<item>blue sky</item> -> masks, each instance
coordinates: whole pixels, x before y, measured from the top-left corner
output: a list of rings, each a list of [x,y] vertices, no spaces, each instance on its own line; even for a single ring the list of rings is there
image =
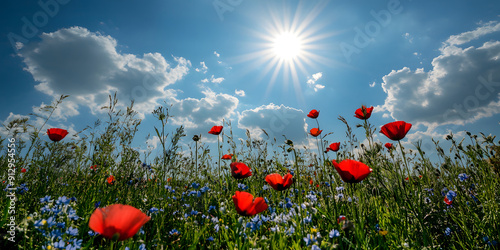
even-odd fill
[[[207,133],[212,126],[221,125],[223,119],[230,120],[236,137],[244,137],[246,128],[256,137],[264,137],[261,128],[280,141],[283,134],[297,143],[315,147],[316,142],[306,133],[317,124],[306,116],[311,109],[320,110],[319,122],[324,132],[335,132],[326,138],[330,142],[345,140],[345,127],[336,117],[344,116],[353,128],[362,121],[354,118],[354,111],[362,105],[376,107],[370,121],[377,128],[389,122],[401,119],[414,125],[404,142],[408,144],[422,139],[426,150],[433,151],[431,137],[443,141],[449,130],[461,138],[466,132],[499,135],[500,101],[500,5],[494,0],[476,2],[464,1],[276,1],[226,0],[188,1],[110,1],[43,0],[2,2],[0,36],[2,91],[0,119],[5,125],[14,118],[25,117],[64,94],[71,95],[43,128],[58,127],[68,129],[73,135],[99,118],[105,121],[106,116],[99,107],[106,105],[108,96],[116,91],[122,108],[134,98],[136,109],[143,120],[134,142],[136,149],[146,149],[146,134],[151,134],[148,145],[159,146],[152,127],[160,125],[151,114],[156,106],[173,104],[169,130],[184,124],[187,136],[181,141],[185,147],[194,134],[201,134],[204,142],[211,143],[216,139]],[[30,124],[39,127],[44,122],[30,115]],[[353,129],[362,142],[364,130]],[[388,139],[377,133],[375,139],[385,143]],[[9,136],[2,127],[1,136]]]

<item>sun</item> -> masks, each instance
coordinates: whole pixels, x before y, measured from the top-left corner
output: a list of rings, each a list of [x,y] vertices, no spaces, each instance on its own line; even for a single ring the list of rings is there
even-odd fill
[[[298,35],[288,32],[284,32],[276,35],[273,42],[273,51],[277,57],[283,60],[291,60],[296,58],[301,55],[303,42]]]

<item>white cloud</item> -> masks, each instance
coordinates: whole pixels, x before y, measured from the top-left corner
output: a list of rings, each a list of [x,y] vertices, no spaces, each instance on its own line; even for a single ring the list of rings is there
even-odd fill
[[[395,119],[432,126],[448,124],[460,124],[471,123],[482,118],[491,116],[500,113],[500,41],[487,41],[477,48],[473,47],[461,48],[451,45],[442,47],[440,55],[432,60],[432,70],[417,69],[413,71],[406,67],[399,70],[394,70],[383,77],[382,89],[387,93],[384,105],[376,109],[383,111],[388,111],[391,117]],[[493,30],[491,22],[471,32],[467,32],[451,37],[446,41],[451,44],[461,44],[476,38]]]
[[[191,62],[181,57],[173,57],[174,65],[170,64],[160,53],[146,53],[142,57],[118,52],[116,40],[110,36],[103,35],[97,32],[93,32],[81,27],[73,27],[50,33],[44,33],[40,36],[41,41],[24,45],[18,52],[26,65],[25,70],[32,74],[33,78],[40,83],[34,88],[48,95],[55,97],[65,94],[70,95],[67,101],[71,103],[68,108],[74,112],[61,113],[61,116],[70,116],[76,112],[80,106],[88,106],[93,114],[105,112],[99,108],[108,103],[108,96],[116,91],[119,102],[118,107],[122,108],[130,103],[131,98],[135,100],[135,110],[139,112],[139,117],[143,117],[158,105],[157,101],[166,99],[176,94],[172,91],[165,88],[181,79],[188,73]]]
[[[372,82],[372,83],[368,85],[371,87],[375,87],[376,83],[377,82]]]
[[[235,94],[241,97],[244,97],[245,95],[245,91],[243,90],[237,90],[236,88],[235,93]]]
[[[208,69],[208,68],[205,63],[206,62],[200,62],[201,67],[199,68],[195,68],[195,71],[203,73],[203,74],[207,73]]]
[[[217,83],[219,84],[226,79],[222,78],[224,77],[221,77],[215,78],[214,75],[212,75],[210,81],[213,83]]]
[[[465,32],[457,35],[450,36],[445,43],[444,47],[449,46],[456,45],[460,45],[476,39],[484,35],[499,31],[500,31],[500,22],[495,21],[491,21],[479,27],[472,31]]]
[[[308,77],[307,83],[309,87],[313,88],[316,93],[319,89],[323,89],[325,86],[320,84],[316,84],[317,81],[323,76],[322,72],[319,72],[314,74],[310,77]]]
[[[316,92],[320,89],[326,88],[325,87],[325,86],[320,84],[316,84],[314,87],[314,91]]]
[[[201,82],[203,83],[207,83],[210,81],[206,78],[204,79],[202,79]]]
[[[307,83],[313,85],[315,84],[317,80],[319,80],[322,76],[322,72],[319,72],[314,74],[310,77],[308,77]]]
[[[158,136],[153,136],[153,137],[148,139],[147,141],[146,139],[146,144],[148,145],[148,149],[149,148],[152,150],[156,149],[160,142],[160,140]]]
[[[303,111],[282,105],[278,106],[272,103],[271,104],[258,107],[257,108],[243,111],[239,116],[238,123],[238,127],[244,129],[249,129],[253,137],[262,138],[265,136],[261,129],[265,130],[271,138],[275,138],[279,141],[284,139],[283,134],[297,145],[306,143],[307,125],[305,118],[306,116]]]
[[[202,129],[204,135],[213,125],[222,123],[222,119],[227,118],[234,114],[234,112],[238,105],[239,101],[236,97],[226,94],[217,94],[208,88],[207,88],[201,92],[206,96],[200,99],[190,98],[179,100],[174,98],[170,100],[173,105],[171,110],[172,118],[172,123],[175,125],[184,125],[186,129],[191,129],[194,131],[198,131],[198,129]]]
[[[405,33],[404,35],[403,33],[403,37],[407,40],[408,40],[409,43],[412,43],[413,42],[413,38],[409,33]]]
[[[220,54],[215,51],[213,52],[215,56],[216,54],[216,57],[220,57]]]

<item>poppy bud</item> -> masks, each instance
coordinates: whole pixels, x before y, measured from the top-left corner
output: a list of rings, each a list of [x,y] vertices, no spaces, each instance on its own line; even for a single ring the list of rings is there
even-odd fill
[[[192,140],[196,142],[199,141],[199,139],[200,139],[198,135],[194,135],[192,139],[194,139]]]

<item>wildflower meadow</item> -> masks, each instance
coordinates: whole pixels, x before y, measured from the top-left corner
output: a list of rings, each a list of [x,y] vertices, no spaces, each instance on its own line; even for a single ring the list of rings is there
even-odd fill
[[[317,148],[310,148],[285,138],[254,138],[248,130],[244,139],[233,137],[231,121],[221,121],[203,135],[185,134],[183,125],[172,131],[165,130],[169,120],[169,107],[161,106],[151,112],[157,120],[156,126],[149,128],[161,141],[157,149],[144,153],[131,147],[140,123],[132,104],[125,110],[117,110],[115,99],[110,96],[110,104],[102,108],[108,112],[108,120],[97,121],[75,135],[59,128],[36,127],[28,133],[26,119],[17,119],[6,125],[11,136],[1,139],[0,178],[1,190],[0,249],[499,249],[500,234],[500,145],[494,136],[466,134],[466,138],[455,138],[451,132],[446,139],[451,148],[442,148],[438,138],[433,140],[438,158],[431,160],[421,147],[422,142],[402,145],[413,125],[402,120],[384,124],[371,124],[370,117],[374,108],[362,106],[351,113],[338,114],[333,110],[311,110],[305,119],[311,126],[308,136],[316,141]],[[344,131],[329,131],[321,127],[321,116],[337,116]],[[62,96],[58,101],[45,108],[46,123],[66,96]],[[328,141],[331,133],[346,134],[344,141]],[[359,124],[348,124],[344,116],[355,116]],[[189,138],[188,149],[180,146],[181,137]],[[380,133],[382,140],[374,140],[374,133]],[[367,139],[367,143],[359,144],[358,137]],[[218,142],[209,144],[207,138]]]

